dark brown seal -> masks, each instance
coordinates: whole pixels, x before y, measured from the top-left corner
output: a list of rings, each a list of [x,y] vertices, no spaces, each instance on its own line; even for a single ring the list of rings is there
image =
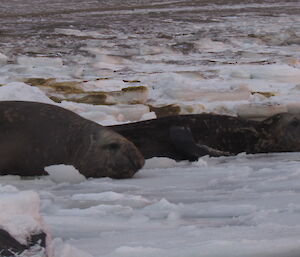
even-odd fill
[[[287,113],[283,113],[271,117],[261,122],[248,120],[237,117],[209,114],[181,115],[173,116],[127,124],[112,126],[111,128],[131,141],[139,148],[146,159],[157,156],[160,157],[168,157],[177,160],[189,160],[193,161],[204,155],[217,156],[238,154],[242,152],[251,153],[283,152],[300,151],[300,115]]]
[[[85,119],[70,111],[54,105],[33,102],[13,101],[4,101],[0,103],[0,175],[11,174],[25,176],[32,176],[45,174],[44,167],[49,165],[60,164],[72,165],[80,171],[85,177],[96,177],[129,178],[133,176],[144,164],[144,158],[134,144],[115,132],[92,121]]]

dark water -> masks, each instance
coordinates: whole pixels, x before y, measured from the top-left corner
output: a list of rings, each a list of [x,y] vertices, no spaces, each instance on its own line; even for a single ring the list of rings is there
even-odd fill
[[[242,26],[235,25],[235,20],[231,17],[238,17],[237,23],[250,19],[263,23],[268,20],[276,23],[277,17],[296,17],[300,12],[300,1],[250,0],[252,1],[200,0],[173,1],[169,0],[129,0],[125,1],[121,0],[98,1],[92,0],[88,1],[76,0],[0,0],[0,51],[10,56],[21,54],[33,55],[42,54],[53,56],[62,56],[80,52],[79,48],[83,46],[92,38],[62,35],[54,31],[58,28],[64,28],[80,30],[97,31],[103,34],[103,38],[115,44],[119,44],[125,47],[132,47],[128,40],[122,41],[121,35],[128,35],[137,40],[144,40],[148,44],[155,44],[154,38],[166,38],[176,44],[182,36],[191,36],[190,40],[208,36],[213,39],[223,39],[230,35],[246,35],[250,33]],[[233,26],[223,26],[229,19]],[[184,52],[184,47],[189,48],[189,45],[182,46]]]

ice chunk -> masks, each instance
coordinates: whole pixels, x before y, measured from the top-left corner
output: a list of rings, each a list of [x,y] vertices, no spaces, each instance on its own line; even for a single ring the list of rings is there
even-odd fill
[[[53,257],[94,257],[88,253],[76,248],[75,247],[68,244],[64,244],[62,240],[63,239],[57,238],[54,241],[53,239],[52,247],[54,250]]]
[[[157,118],[156,114],[154,113],[156,112],[148,112],[144,114],[143,114],[141,118],[140,117],[141,122],[143,120],[148,120]]]
[[[42,57],[37,57],[19,56],[17,60],[18,64],[28,67],[45,67],[49,66],[59,68],[63,66],[63,62],[61,58]]]
[[[223,75],[229,74],[229,76],[233,78],[248,79],[267,80],[277,82],[287,82],[292,83],[292,82],[296,83],[300,81],[300,69],[298,68],[283,64],[273,64],[269,65],[242,65],[236,66],[229,68],[223,69]]]
[[[43,222],[39,212],[40,199],[37,193],[33,191],[23,191],[21,192],[16,190],[12,187],[0,187],[1,191],[0,202],[0,227],[8,232],[17,240],[22,244],[27,245],[27,240],[31,235],[41,231],[43,227]]]
[[[74,194],[71,198],[72,200],[81,201],[89,201],[103,203],[114,203],[114,207],[116,204],[120,204],[128,206],[137,207],[143,207],[151,203],[149,200],[141,196],[137,195],[126,194],[118,193],[111,191],[106,191],[108,192],[96,193],[78,194]]]
[[[161,254],[161,249],[150,247],[136,246],[138,247],[123,246],[119,246],[114,252],[115,255],[113,256],[131,257],[135,257],[146,256],[144,257],[151,256],[159,256],[160,252]]]
[[[170,168],[174,167],[177,164],[175,160],[169,158],[159,157],[154,157],[150,159],[147,159],[145,164],[144,169],[155,169]]]
[[[110,191],[111,192],[106,192],[90,194],[76,194],[72,196],[72,199],[75,200],[90,200],[95,201],[93,200],[110,201],[116,201],[124,198],[124,195],[122,194]]]
[[[165,73],[161,75],[152,76],[154,77],[149,76],[147,82],[153,89],[151,92],[151,99],[163,98],[176,99],[176,101],[200,101],[204,102],[223,101],[235,101],[248,100],[251,95],[249,88],[245,85],[241,84],[234,84],[222,81],[208,81],[175,73]]]
[[[225,43],[218,41],[213,40],[209,38],[203,38],[199,40],[198,40],[196,44],[196,48],[200,50],[200,51],[215,52],[219,52],[227,50],[230,46],[225,44]]]
[[[44,92],[39,89],[40,88],[33,87],[21,82],[12,82],[0,87],[0,100],[3,101],[18,100],[27,101],[31,101],[54,104],[54,102],[47,97]]]
[[[63,182],[72,183],[79,183],[85,181],[86,179],[83,175],[79,173],[79,171],[72,166],[70,165],[65,165],[61,164],[59,165],[53,165],[45,167],[45,171],[49,174],[50,179],[57,183],[65,183]]]

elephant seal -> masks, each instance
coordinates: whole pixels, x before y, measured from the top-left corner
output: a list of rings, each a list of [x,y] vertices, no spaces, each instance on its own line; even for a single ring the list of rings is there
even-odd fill
[[[300,114],[285,113],[281,113],[270,117],[259,123],[256,128],[259,134],[259,138],[257,142],[254,147],[254,152],[296,152],[300,151]]]
[[[173,116],[127,124],[111,126],[113,130],[119,133],[135,144],[139,148],[146,159],[157,156],[171,158],[177,160],[187,160],[194,161],[204,155],[216,156],[231,155],[237,154],[242,152],[251,153],[283,152],[300,151],[300,114],[295,114],[283,113],[275,115],[260,122],[256,121],[241,119],[243,118],[222,115],[206,114],[181,115]]]
[[[61,164],[72,165],[76,168],[86,177],[94,177],[129,178],[133,176],[144,164],[144,158],[134,144],[115,132],[92,121],[85,119],[70,111],[54,105],[34,102],[14,101],[2,101],[0,104],[0,174],[4,175],[8,174],[26,176],[33,176],[46,174],[43,167],[55,164]]]
[[[203,155],[216,156],[226,156],[241,153],[293,152],[300,151],[300,114],[294,114],[284,113],[275,115],[260,122],[230,116],[209,114],[179,115],[126,124],[104,127],[94,122],[87,120],[72,112],[54,105],[33,102],[11,101],[0,102],[0,175],[11,174],[26,176],[45,175],[44,167],[55,164],[71,164],[87,177],[96,177],[129,178],[143,166],[144,158],[161,157],[166,157],[178,160],[187,160],[194,161]]]

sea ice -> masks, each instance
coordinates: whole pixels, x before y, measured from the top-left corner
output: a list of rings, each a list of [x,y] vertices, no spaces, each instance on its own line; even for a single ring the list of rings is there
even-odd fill
[[[61,165],[53,165],[46,167],[45,166],[45,171],[49,174],[49,178],[55,182],[58,183],[64,183],[62,182],[71,183],[79,183],[85,181],[86,179],[83,175],[79,173],[80,172],[73,167],[74,166],[59,164]]]
[[[56,104],[46,96],[45,93],[38,88],[30,86],[22,82],[12,82],[0,87],[0,100],[3,101],[7,100],[8,101],[16,100],[29,101],[33,101],[38,102]]]
[[[285,111],[299,113],[300,81],[299,17],[297,1],[282,1],[227,4],[216,4],[212,1],[204,1],[199,7],[192,1],[154,1],[144,6],[142,1],[127,1],[114,10],[111,1],[102,1],[98,9],[96,1],[72,1],[72,6],[64,1],[24,1],[14,1],[2,0],[0,6],[8,15],[1,16],[4,35],[1,39],[0,68],[0,100],[24,100],[56,104],[103,125],[110,125],[156,117],[147,105],[158,106],[173,104],[180,106],[180,113],[193,113],[210,112],[259,118]],[[113,180],[109,178],[85,179],[72,167],[60,165],[46,168],[51,175],[37,178],[23,178],[19,176],[0,176],[0,226],[9,230],[20,242],[24,242],[30,231],[39,229],[43,220],[53,238],[50,257],[158,257],[241,257],[298,257],[300,252],[300,202],[299,194],[300,190],[299,153],[277,153],[252,155],[240,154],[236,156],[214,158],[202,157],[196,163],[180,162],[165,158],[154,158],[146,161],[146,166],[131,179]],[[80,81],[85,91],[116,91],[132,85],[144,85],[150,90],[143,104],[120,104],[100,106],[68,102],[54,103],[40,89],[21,83],[28,78],[54,78],[59,81]],[[131,84],[130,80],[142,81]]]
[[[27,245],[28,243],[27,241],[30,235],[40,232],[45,230],[45,226],[42,218],[39,211],[40,199],[37,193],[33,191],[19,191],[14,187],[9,185],[5,186],[0,185],[1,196],[0,197],[0,207],[1,211],[0,220],[0,227],[8,232],[17,240],[22,244]]]
[[[292,67],[288,65],[278,64],[272,64],[270,65],[263,65],[265,66],[257,65],[240,65],[237,67],[231,67],[229,70],[225,69],[222,71],[226,73],[225,74],[229,72],[230,77],[235,78],[249,79],[253,79],[269,81],[276,82],[276,83],[281,82],[298,83],[300,80],[300,69],[298,68]]]
[[[63,66],[63,62],[61,58],[40,57],[35,57],[21,56],[17,58],[18,65],[19,64],[26,67],[51,67],[60,68]]]

